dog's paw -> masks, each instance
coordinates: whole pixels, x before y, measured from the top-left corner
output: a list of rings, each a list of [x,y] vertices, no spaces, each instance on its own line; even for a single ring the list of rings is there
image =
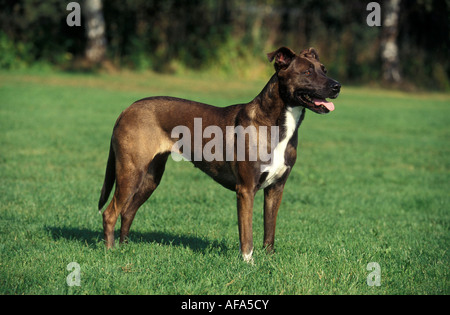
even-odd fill
[[[253,254],[253,250],[248,254],[246,254],[242,253],[242,257],[244,261],[245,262],[249,264],[254,265],[254,259],[252,255]]]

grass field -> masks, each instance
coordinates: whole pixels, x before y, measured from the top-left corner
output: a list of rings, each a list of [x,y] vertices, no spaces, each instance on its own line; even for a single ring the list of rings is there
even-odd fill
[[[235,196],[188,164],[169,161],[160,187],[138,213],[132,227],[130,244],[106,252],[102,240],[102,218],[96,208],[105,170],[112,127],[119,113],[135,100],[152,95],[168,95],[188,98],[220,106],[249,101],[263,88],[265,82],[228,81],[215,78],[176,77],[151,74],[131,74],[95,75],[59,73],[0,73],[0,294],[449,294],[450,196],[450,95],[434,93],[406,93],[344,86],[333,113],[322,117],[309,111],[300,129],[299,157],[287,184],[278,218],[275,256],[266,256],[261,247],[263,238],[262,193],[258,193],[254,211],[255,265],[246,264],[240,259]],[[81,272],[81,286],[67,286],[67,264],[77,261]],[[366,268],[370,262],[377,262],[381,269],[381,286],[368,286],[366,280],[370,273]]]

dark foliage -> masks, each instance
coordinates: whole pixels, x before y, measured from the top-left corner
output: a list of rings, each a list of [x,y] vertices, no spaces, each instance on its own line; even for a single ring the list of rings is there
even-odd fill
[[[369,27],[366,23],[368,1],[328,0],[251,0],[188,0],[137,0],[131,1],[109,0],[103,2],[103,13],[105,18],[109,60],[117,66],[160,71],[172,71],[174,61],[188,68],[197,69],[207,68],[214,64],[225,69],[237,59],[263,61],[265,53],[283,44],[298,50],[313,46],[317,48],[335,76],[350,82],[364,82],[379,81],[381,77],[380,36],[382,27]],[[51,0],[0,0],[0,68],[11,68],[30,65],[38,60],[58,65],[65,65],[82,56],[86,43],[85,27],[68,27],[66,23],[66,6],[69,1]],[[399,19],[399,30],[398,39],[401,72],[405,80],[427,88],[449,89],[450,71],[448,59],[449,43],[449,0],[422,0],[418,1],[402,1]]]

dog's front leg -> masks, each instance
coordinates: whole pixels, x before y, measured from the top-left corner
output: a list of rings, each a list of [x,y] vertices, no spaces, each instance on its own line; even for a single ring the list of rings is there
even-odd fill
[[[268,254],[273,253],[274,241],[275,235],[276,221],[279,208],[281,203],[284,186],[284,182],[267,187],[264,191],[264,246]]]
[[[238,220],[239,231],[240,245],[240,251],[243,257],[244,261],[251,263],[253,260],[252,256],[253,250],[253,236],[252,227],[253,205],[255,193],[254,189],[241,186],[237,188],[236,192],[237,198]]]

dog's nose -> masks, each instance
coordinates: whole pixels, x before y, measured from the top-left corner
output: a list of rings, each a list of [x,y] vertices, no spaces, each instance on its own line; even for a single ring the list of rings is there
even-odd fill
[[[336,82],[332,84],[331,87],[332,91],[336,93],[339,93],[341,88],[341,84],[337,82]]]

